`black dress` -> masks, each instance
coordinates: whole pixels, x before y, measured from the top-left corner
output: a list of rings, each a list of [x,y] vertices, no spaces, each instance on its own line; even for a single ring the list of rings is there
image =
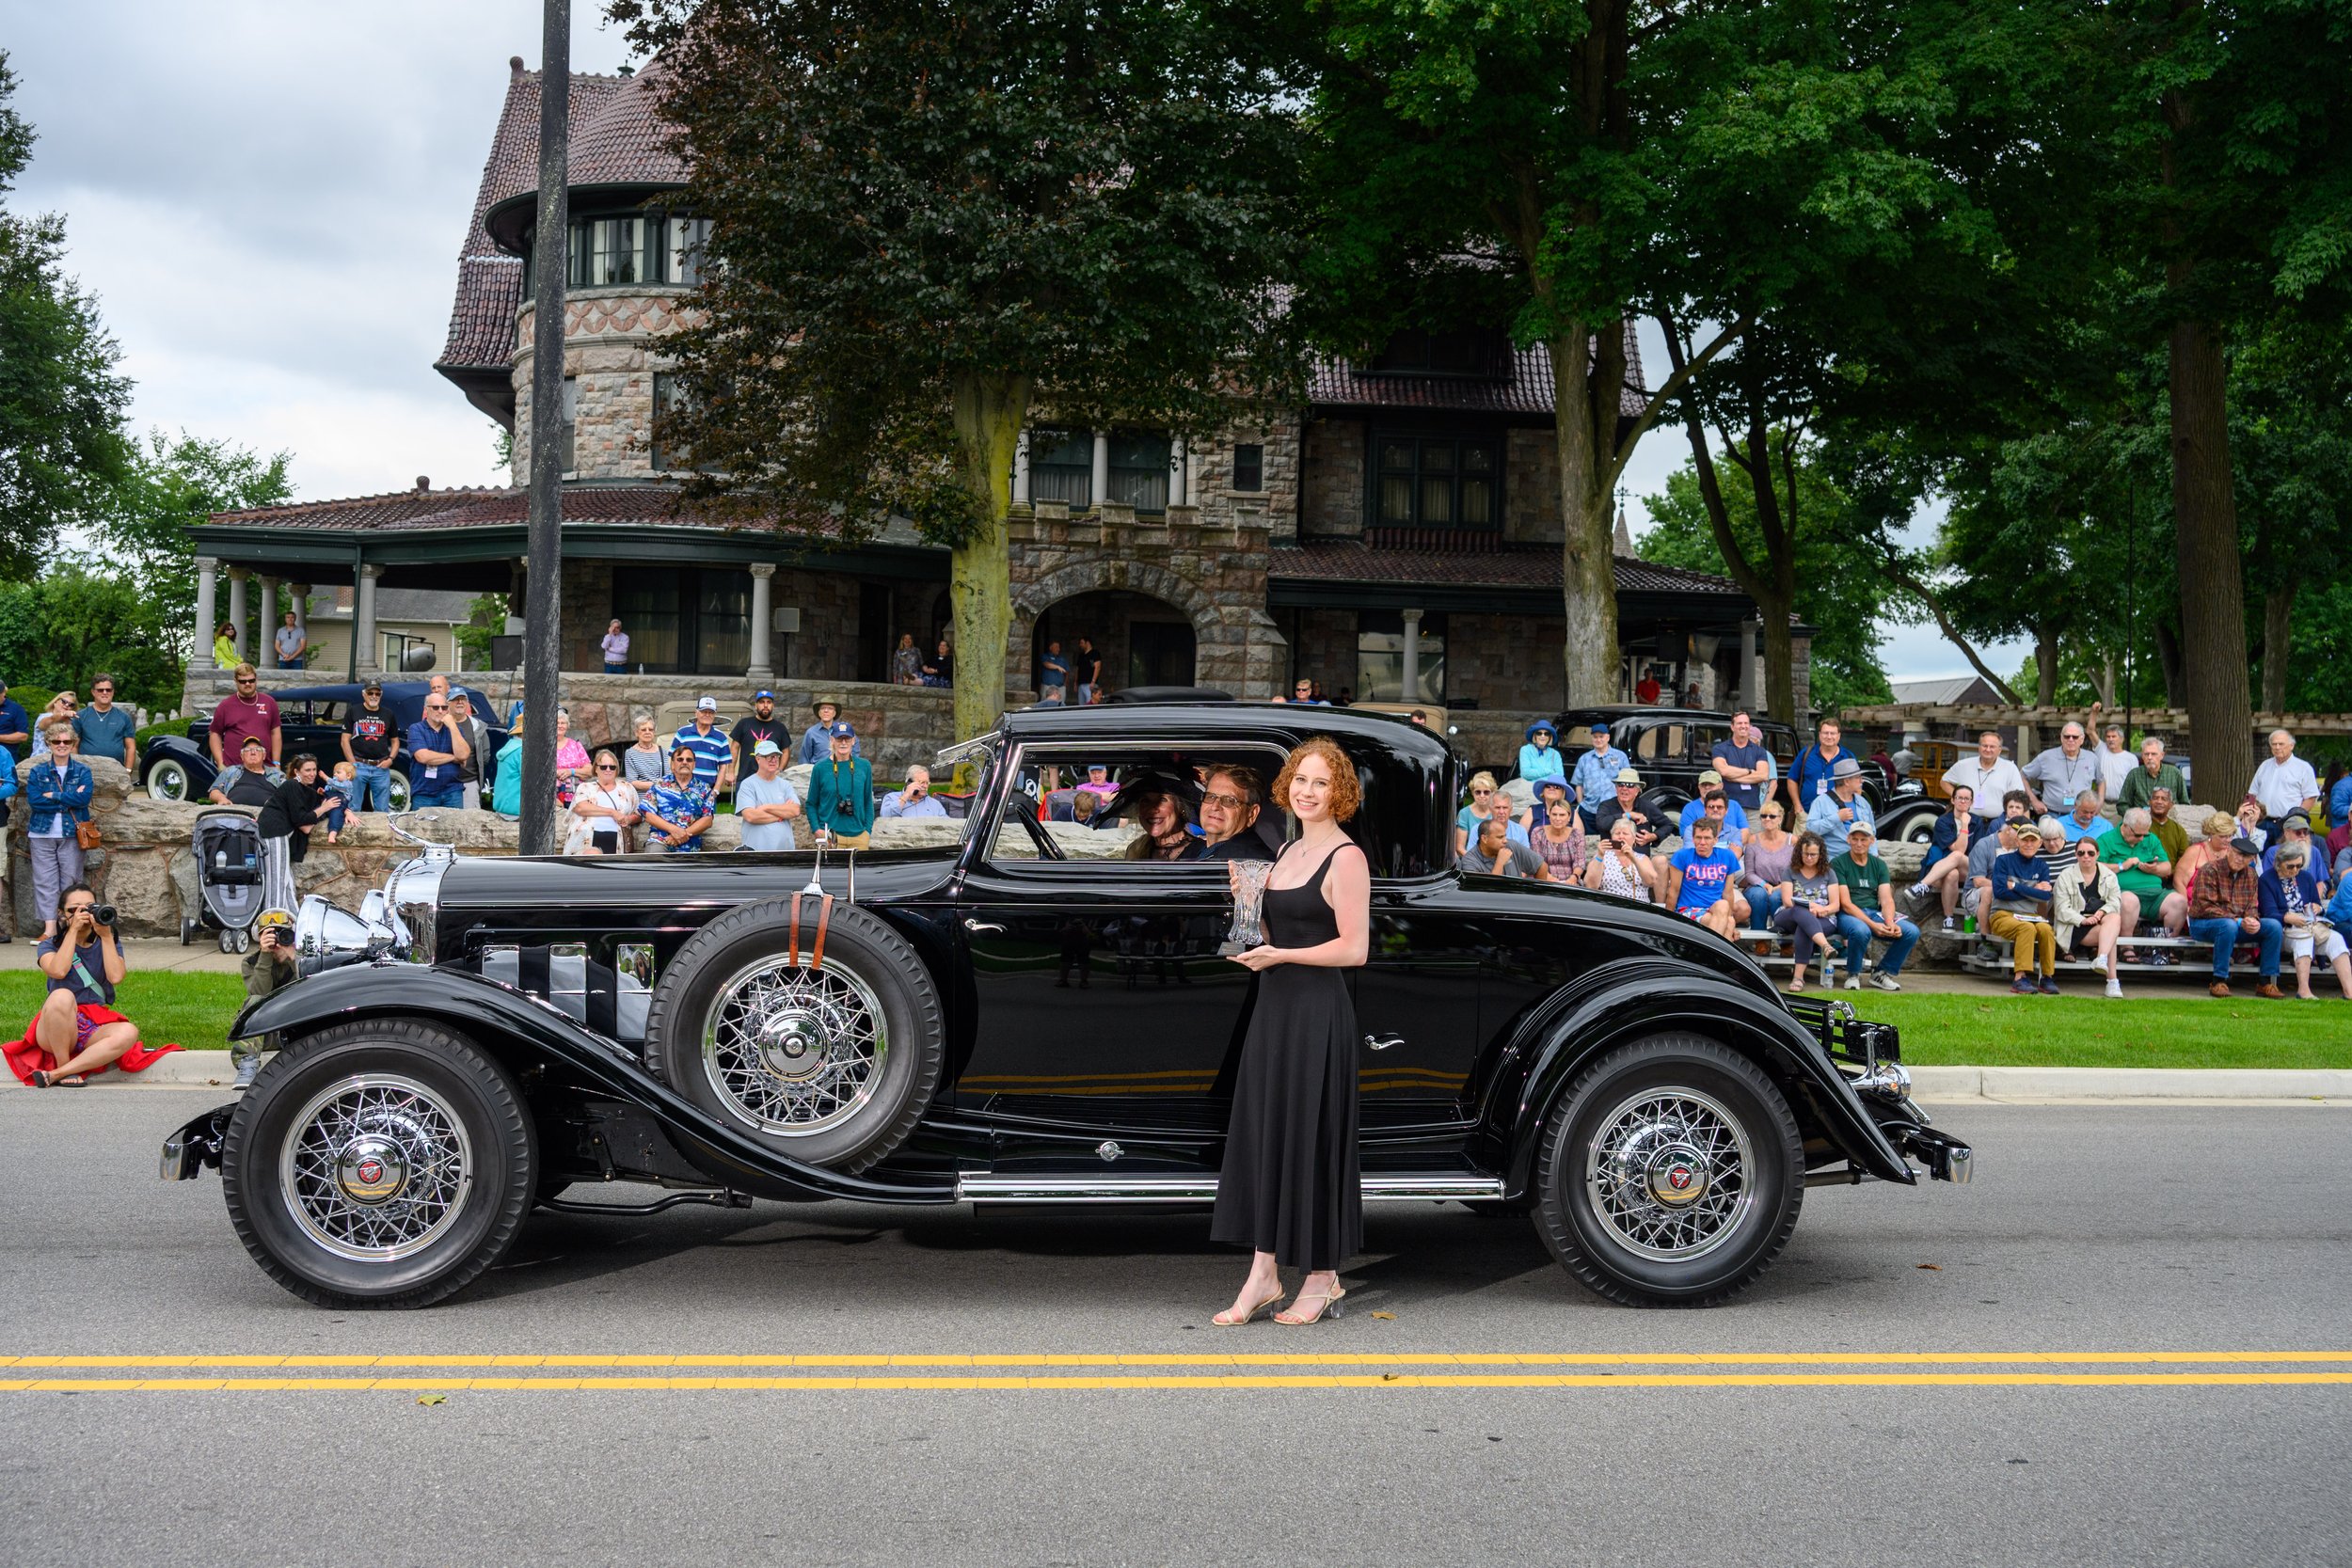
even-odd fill
[[[1330,968],[1283,964],[1263,970],[1235,1078],[1232,1110],[1213,1219],[1212,1239],[1274,1253],[1279,1265],[1332,1271],[1362,1247],[1362,1211],[1359,1151],[1358,1031],[1346,972]],[[1327,854],[1312,879],[1298,888],[1266,890],[1262,910],[1266,942],[1279,948],[1311,947],[1337,939],[1339,923],[1321,892],[1331,858]]]

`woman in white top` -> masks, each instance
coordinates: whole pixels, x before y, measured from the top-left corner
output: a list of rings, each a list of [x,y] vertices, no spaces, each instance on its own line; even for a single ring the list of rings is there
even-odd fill
[[[1634,845],[1635,828],[1629,816],[1620,816],[1612,823],[1608,840],[1587,863],[1583,878],[1588,888],[1645,903],[1659,902],[1660,871],[1652,859],[1640,853]]]
[[[636,788],[666,781],[670,775],[670,758],[658,740],[653,715],[640,712],[634,720],[635,743],[623,754],[623,781]]]
[[[576,787],[568,811],[569,829],[564,853],[570,855],[618,854],[628,847],[628,831],[640,819],[639,803],[636,789],[621,780],[618,757],[609,749],[599,749],[594,757],[593,781]]]

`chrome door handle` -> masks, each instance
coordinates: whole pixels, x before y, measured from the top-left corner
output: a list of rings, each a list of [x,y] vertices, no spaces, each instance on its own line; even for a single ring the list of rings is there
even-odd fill
[[[977,934],[1003,934],[1006,928],[1002,924],[980,921],[967,917],[962,923],[969,933]]]
[[[1364,1044],[1375,1052],[1384,1051],[1405,1043],[1401,1036],[1393,1035],[1376,1036],[1368,1034],[1363,1037]]]

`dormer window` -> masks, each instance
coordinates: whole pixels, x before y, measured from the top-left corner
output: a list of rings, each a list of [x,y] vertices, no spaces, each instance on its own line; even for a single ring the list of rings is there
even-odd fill
[[[1386,375],[1490,379],[1505,379],[1514,368],[1510,340],[1502,332],[1483,328],[1460,328],[1438,330],[1412,328],[1394,332],[1367,367],[1374,373]]]

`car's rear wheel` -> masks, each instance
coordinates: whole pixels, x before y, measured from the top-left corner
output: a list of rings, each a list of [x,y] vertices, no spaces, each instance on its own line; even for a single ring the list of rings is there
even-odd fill
[[[1756,1278],[1784,1246],[1796,1223],[1804,1194],[1802,1139],[1780,1089],[1754,1063],[1713,1039],[1677,1034],[1655,1036],[1612,1051],[1581,1073],[1563,1096],[1547,1128],[1536,1171],[1537,1226],[1561,1264],[1596,1292],[1625,1305],[1707,1306],[1725,1300]]]
[[[918,1122],[939,1084],[945,1063],[944,1013],[930,974],[909,944],[877,916],[856,906],[835,903],[824,930],[821,963],[817,960],[819,906],[814,897],[803,900],[796,942],[789,900],[773,900],[739,907],[712,922],[686,942],[654,989],[645,1031],[656,1069],[687,1098],[799,1160],[848,1171],[863,1169],[898,1148]]]
[[[318,1305],[341,1307],[415,1307],[458,1291],[499,1259],[512,1243],[535,1193],[536,1150],[532,1128],[516,1086],[504,1069],[459,1034],[418,1020],[383,1019],[339,1025],[285,1047],[268,1061],[232,1117],[223,1142],[221,1171],[231,1223],[253,1257],[286,1289]]]
[[[151,761],[146,772],[146,788],[151,799],[160,801],[179,802],[192,799],[194,792],[193,779],[187,765],[178,758],[164,756]]]

